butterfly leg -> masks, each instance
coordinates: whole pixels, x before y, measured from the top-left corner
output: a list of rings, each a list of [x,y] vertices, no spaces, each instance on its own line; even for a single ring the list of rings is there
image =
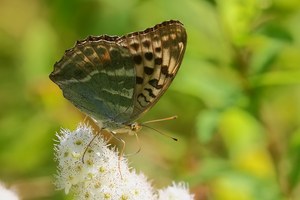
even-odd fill
[[[141,145],[140,141],[136,132],[134,134],[136,138],[137,143],[139,147],[135,154],[138,154],[141,150]]]
[[[82,163],[84,163],[84,158],[86,153],[88,149],[91,145],[93,141],[94,141],[96,137],[98,137],[102,130],[102,129],[97,133],[96,133],[94,137],[92,139],[88,144],[86,147],[84,152],[82,156]]]
[[[87,122],[88,124],[88,120],[86,119],[88,119],[88,115],[85,115],[84,119],[83,120],[84,124],[85,123]]]
[[[107,142],[111,141],[111,140],[113,137],[111,132],[109,139],[108,137]]]
[[[138,150],[136,152],[125,155],[123,155],[127,157],[132,156],[138,154],[141,150],[141,146],[140,141],[136,132],[134,132],[133,135],[135,136],[138,146]]]
[[[121,171],[121,159],[123,155],[125,149],[126,143],[124,140],[116,136],[116,132],[112,131],[110,131],[111,135],[110,139],[113,138],[114,138],[118,141],[122,143],[122,148],[119,154],[118,163],[118,168],[121,178],[122,180],[123,178]]]

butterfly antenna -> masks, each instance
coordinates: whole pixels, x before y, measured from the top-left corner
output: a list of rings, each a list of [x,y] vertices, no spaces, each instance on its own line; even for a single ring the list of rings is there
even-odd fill
[[[177,116],[170,116],[172,117],[163,118],[154,120],[150,120],[142,123],[141,125],[152,123],[164,121],[177,119]]]
[[[165,118],[158,119],[154,120],[150,120],[142,123],[140,125],[144,127],[146,127],[155,131],[161,134],[162,135],[163,135],[172,139],[175,141],[178,141],[178,139],[169,135],[165,134],[166,133],[161,132],[158,130],[149,126],[145,125],[146,124],[158,122],[164,121],[177,119],[177,118],[176,114],[175,116],[173,116]]]
[[[152,127],[142,124],[141,125],[141,126],[146,127],[155,131],[161,134],[162,135],[163,135],[172,139],[175,141],[178,141],[178,139],[169,135],[166,134]],[[153,121],[155,121],[154,119]]]

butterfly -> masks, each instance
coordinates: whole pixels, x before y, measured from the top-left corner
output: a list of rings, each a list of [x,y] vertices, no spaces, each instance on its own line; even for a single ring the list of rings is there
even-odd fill
[[[186,31],[182,23],[174,20],[169,20],[142,31],[130,33],[123,36],[110,36],[106,35],[98,36],[90,36],[83,40],[77,42],[73,48],[66,50],[61,60],[55,63],[53,72],[49,75],[50,79],[60,87],[65,97],[80,110],[96,121],[101,127],[113,130],[121,128],[128,128],[134,131],[139,127],[135,121],[152,108],[169,87],[175,76],[181,64],[186,49],[187,37]]]

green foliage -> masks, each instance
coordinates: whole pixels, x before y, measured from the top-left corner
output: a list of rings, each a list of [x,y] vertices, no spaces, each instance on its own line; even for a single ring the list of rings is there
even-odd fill
[[[300,0],[268,0],[261,1],[251,0],[226,0],[150,1],[135,0],[121,1],[100,0],[38,1],[31,2],[15,0],[1,3],[0,10],[0,150],[0,180],[9,185],[17,186],[24,199],[66,199],[63,194],[54,190],[51,181],[56,167],[53,158],[54,133],[61,127],[74,128],[83,117],[73,106],[64,99],[59,89],[48,78],[55,62],[60,59],[65,49],[71,48],[75,41],[83,39],[89,35],[119,35],[143,29],[166,20],[177,19],[184,23],[188,34],[188,42],[186,54],[180,70],[168,92],[142,120],[159,118],[177,114],[178,120],[153,125],[156,129],[179,138],[177,144],[171,140],[144,128],[140,135],[142,152],[129,158],[135,168],[144,172],[159,186],[169,185],[172,180],[186,180],[199,199],[230,200],[272,200],[295,199],[299,196],[300,164],[300,67]],[[137,145],[133,138],[126,137],[128,154],[136,151]]]

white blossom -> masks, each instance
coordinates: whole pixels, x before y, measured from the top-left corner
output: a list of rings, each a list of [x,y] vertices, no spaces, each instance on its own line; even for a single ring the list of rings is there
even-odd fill
[[[19,198],[15,192],[6,188],[1,182],[0,184],[0,199],[3,200],[1,199],[6,200],[19,200]]]
[[[177,184],[173,182],[172,186],[169,186],[166,188],[158,191],[158,200],[193,200],[194,198],[194,196],[190,194],[189,195],[188,187],[185,183],[181,182]]]
[[[158,200],[158,194],[162,196],[161,191],[157,192],[154,189],[151,184],[143,174],[129,168],[127,159],[123,157],[119,157],[118,153],[115,148],[109,148],[109,146],[100,133],[96,138],[92,128],[84,124],[80,124],[74,132],[63,128],[58,135],[57,133],[58,142],[55,146],[55,157],[58,163],[58,172],[56,176],[56,185],[58,189],[64,189],[67,195],[70,191],[76,199],[96,200],[141,200],[145,199],[150,200]],[[191,197],[181,183],[177,188],[178,194],[179,197],[183,197],[186,192],[185,196]],[[170,194],[170,189],[166,188],[167,196]],[[83,158],[85,162],[81,162]],[[180,200],[185,200],[184,197]],[[172,187],[176,186],[174,183]],[[190,198],[185,198],[189,200]]]

